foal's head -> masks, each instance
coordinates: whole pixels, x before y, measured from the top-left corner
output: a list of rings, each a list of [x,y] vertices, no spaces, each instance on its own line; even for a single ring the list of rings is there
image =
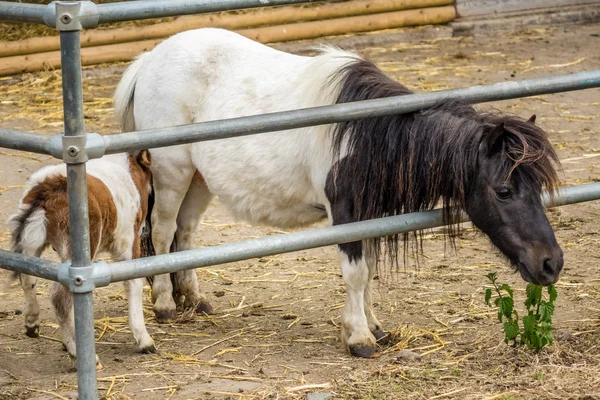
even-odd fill
[[[535,125],[535,115],[526,121],[510,117],[491,117],[489,123],[484,130],[477,154],[477,164],[466,200],[466,210],[475,225],[489,236],[494,245],[500,249],[526,281],[542,285],[547,285],[556,282],[563,267],[563,253],[556,240],[552,229],[545,214],[540,197],[543,186],[552,192],[556,188],[558,179],[553,165],[559,161],[544,132]]]

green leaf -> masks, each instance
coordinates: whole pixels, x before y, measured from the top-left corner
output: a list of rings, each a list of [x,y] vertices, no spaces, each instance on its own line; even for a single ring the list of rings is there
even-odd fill
[[[488,304],[486,305],[491,306],[490,301],[492,294],[492,289],[488,288],[485,292],[485,304]]]
[[[557,291],[554,285],[549,285],[547,289],[548,289],[549,299],[550,303],[552,303],[557,299],[558,295]]]
[[[505,342],[508,343],[508,341],[515,340],[520,333],[519,329],[518,322],[517,320],[511,320],[513,321],[508,321],[503,324],[505,335]]]
[[[487,277],[493,284],[497,279],[496,273],[489,273],[488,275],[487,273]]]
[[[544,322],[551,323],[552,319],[552,316],[554,312],[555,308],[554,304],[553,304],[549,302],[543,301],[540,303],[539,312],[539,321]]]
[[[507,284],[503,284],[502,287],[502,289],[506,291],[512,299],[513,295],[513,291],[511,287]]]
[[[514,302],[512,298],[510,297],[503,297],[499,303],[499,306],[501,314],[505,316],[506,318],[511,319],[514,306]]]
[[[544,332],[550,332],[555,329],[553,328],[551,323],[543,321],[539,324],[541,329],[540,330]]]
[[[537,322],[536,317],[533,312],[534,311],[530,311],[528,315],[524,317],[523,318],[523,336],[528,339],[532,336],[536,328]]]
[[[527,285],[526,290],[527,299],[525,303],[525,305],[528,309],[539,304],[540,300],[541,300],[542,288],[541,286],[535,285],[531,283]]]
[[[546,345],[551,345],[553,342],[553,337],[551,332],[544,333],[542,337],[544,338]]]

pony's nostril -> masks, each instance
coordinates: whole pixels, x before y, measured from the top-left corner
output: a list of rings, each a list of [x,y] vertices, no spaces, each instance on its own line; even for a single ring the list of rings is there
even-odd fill
[[[551,259],[545,259],[543,265],[543,269],[545,274],[548,275],[554,275],[558,272],[557,270],[556,263]]]

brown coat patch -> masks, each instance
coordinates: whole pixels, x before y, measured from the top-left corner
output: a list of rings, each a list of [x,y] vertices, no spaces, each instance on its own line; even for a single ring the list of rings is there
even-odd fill
[[[67,254],[60,254],[61,258],[66,259],[70,258],[71,253],[68,239],[70,235],[67,187],[67,177],[58,175],[46,178],[43,182],[33,187],[23,199],[23,203],[41,208],[45,211],[47,223],[47,242],[60,253],[63,249],[67,249]],[[112,233],[116,227],[117,221],[117,211],[111,194],[107,187],[98,179],[87,174],[88,186],[88,198],[91,254],[92,260],[100,248],[109,248],[112,238]]]

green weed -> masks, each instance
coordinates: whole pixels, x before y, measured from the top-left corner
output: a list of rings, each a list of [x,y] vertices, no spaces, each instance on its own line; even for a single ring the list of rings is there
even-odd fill
[[[530,349],[538,352],[544,347],[553,343],[552,332],[552,318],[555,308],[554,303],[558,295],[554,285],[547,286],[548,300],[543,299],[543,287],[532,284],[527,284],[525,306],[528,312],[522,319],[522,328],[519,319],[519,315],[514,306],[513,289],[507,284],[498,284],[495,272],[486,275],[493,285],[498,296],[491,305],[493,290],[488,288],[485,293],[485,301],[488,306],[498,308],[498,319],[502,323],[505,336],[505,343],[513,342],[514,346],[526,345]]]

